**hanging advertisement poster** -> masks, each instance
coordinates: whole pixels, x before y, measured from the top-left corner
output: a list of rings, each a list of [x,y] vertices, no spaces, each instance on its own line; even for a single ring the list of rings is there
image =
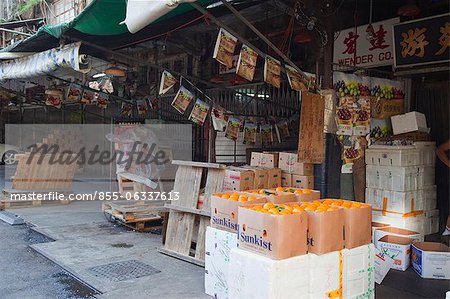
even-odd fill
[[[205,102],[204,102],[199,99],[196,100],[196,101],[189,117],[189,120],[202,126],[207,116],[209,109],[210,109],[210,105]]]
[[[97,98],[97,104],[96,102],[97,107],[104,109],[106,109],[109,102],[109,95],[105,93],[101,92],[99,92]]]
[[[237,67],[236,74],[244,78],[249,81],[253,81],[254,76],[255,72],[258,55],[255,51],[248,46],[244,44],[243,44],[239,57],[237,64]]]
[[[242,125],[242,120],[238,119],[240,118],[230,116],[228,120],[227,125],[225,132],[225,137],[234,141],[236,141],[238,137],[239,132]]]
[[[280,88],[281,80],[281,62],[269,56],[266,56],[264,67],[264,81],[269,84],[277,88]]]
[[[181,86],[173,101],[171,105],[176,109],[179,113],[184,114],[189,105],[192,101],[194,99],[194,95],[188,90],[185,87]]]
[[[242,143],[249,145],[253,145],[256,143],[257,131],[257,127],[256,123],[248,121],[245,121],[244,130],[244,142]]]
[[[175,85],[177,81],[175,77],[167,71],[163,71],[161,79],[160,86],[159,95],[165,94],[166,93]]]
[[[268,123],[264,124],[261,124],[260,128],[261,134],[262,143],[269,144],[273,143],[273,138],[272,125]]]
[[[237,42],[237,38],[235,37],[225,30],[221,28],[218,35],[214,51],[213,57],[219,62],[223,64],[229,68],[233,68],[233,57]]]

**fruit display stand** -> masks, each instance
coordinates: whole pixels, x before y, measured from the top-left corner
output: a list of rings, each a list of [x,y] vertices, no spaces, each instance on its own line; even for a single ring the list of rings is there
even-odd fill
[[[158,249],[159,252],[193,263],[197,265],[204,266],[205,250],[205,237],[206,229],[210,222],[210,199],[212,194],[222,191],[223,182],[225,174],[225,165],[212,163],[208,163],[181,161],[174,160],[172,163],[179,166],[175,178],[175,183],[172,192],[179,195],[179,199],[165,206],[169,211],[166,230],[164,238],[165,242],[163,246]],[[206,175],[204,190],[203,205],[199,210],[198,203],[203,175]]]

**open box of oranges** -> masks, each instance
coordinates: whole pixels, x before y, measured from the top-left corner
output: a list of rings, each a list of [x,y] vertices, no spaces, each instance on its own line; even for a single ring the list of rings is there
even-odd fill
[[[297,200],[296,196],[293,194],[281,192],[276,191],[276,189],[258,189],[256,190],[249,190],[244,192],[248,194],[249,195],[256,195],[265,196],[269,202],[276,203],[281,203],[296,202]]]
[[[299,202],[306,202],[310,201],[319,200],[320,198],[320,191],[308,189],[295,188],[291,187],[277,187],[275,190],[281,194],[286,194],[284,193],[290,194],[294,194]]]
[[[252,205],[249,204],[239,207],[239,211],[238,228],[239,226],[238,240],[239,248],[259,254],[275,260],[289,258],[295,256],[306,254],[308,249],[307,242],[307,233],[308,217],[306,212],[297,209],[298,203],[289,203],[279,204],[269,202]]]
[[[211,195],[211,225],[212,227],[236,233],[238,230],[238,207],[242,205],[261,203],[267,202],[267,197],[259,194],[250,194],[242,192],[230,191],[227,191]]]

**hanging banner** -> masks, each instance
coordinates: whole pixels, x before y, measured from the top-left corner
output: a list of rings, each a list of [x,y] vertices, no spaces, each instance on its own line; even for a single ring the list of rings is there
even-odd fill
[[[287,120],[281,120],[276,124],[276,128],[278,129],[279,136],[282,141],[288,139],[290,136],[289,129],[289,125]]]
[[[121,111],[120,112],[120,116],[125,117],[131,117],[132,115],[133,106],[130,104],[126,103],[122,103]]]
[[[168,91],[175,85],[177,81],[175,77],[167,71],[163,71],[161,79],[160,86],[159,95],[165,94]]]
[[[105,93],[101,92],[99,92],[97,98],[97,104],[96,102],[97,107],[104,109],[106,109],[109,102],[109,95]]]
[[[138,115],[142,116],[147,114],[148,112],[148,108],[147,101],[145,100],[141,100],[137,101],[137,107]]]
[[[392,65],[394,62],[394,51],[392,43],[393,38],[392,29],[393,25],[400,22],[400,18],[393,18],[379,22],[363,25],[356,28],[351,28],[335,32],[333,63],[341,65],[364,67],[371,67],[387,65]]]
[[[260,129],[261,135],[261,139],[263,143],[268,144],[272,144],[273,142],[273,129],[271,124],[269,123],[265,123],[267,124],[261,124]]]
[[[72,83],[69,87],[66,99],[67,99],[67,102],[78,102],[83,92],[83,88],[81,85]]]
[[[240,118],[230,116],[228,120],[227,125],[225,132],[225,137],[234,141],[236,141],[238,137],[239,132],[242,125],[242,120],[238,119]]]
[[[447,62],[450,60],[450,14],[445,14],[426,18],[415,20],[394,25],[394,37],[395,65],[396,68]]]
[[[63,98],[63,94],[60,90],[54,89],[49,89],[45,91],[46,97],[46,102],[45,102],[47,106],[52,106],[58,109],[60,109],[62,105]]]
[[[222,132],[224,131],[227,123],[225,119],[224,110],[214,107],[213,106],[211,113],[211,117],[214,129],[214,130]]]
[[[233,68],[233,57],[237,42],[237,38],[236,38],[225,30],[221,28],[217,39],[213,55],[213,58],[222,64],[229,68]]]
[[[253,145],[256,143],[257,127],[256,123],[248,121],[246,121],[244,127],[244,139],[243,143],[247,145]]]
[[[269,84],[277,88],[280,88],[281,80],[281,62],[269,56],[266,56],[264,68],[264,81]]]
[[[189,120],[202,126],[207,116],[210,106],[208,103],[204,102],[199,99],[196,100],[196,101],[189,117]]]
[[[179,113],[184,114],[189,105],[192,101],[194,97],[194,95],[188,90],[185,87],[181,86],[171,105],[176,109]]]
[[[91,70],[90,62],[86,55],[78,54],[82,42],[78,42],[63,46],[60,48],[56,48],[21,58],[0,63],[0,80],[27,78],[52,73],[60,68],[71,68],[76,71],[83,73],[87,73]]]
[[[93,103],[95,99],[95,92],[90,90],[84,90],[80,101],[82,104],[89,105]]]
[[[286,73],[290,86],[293,90],[300,91],[308,91],[309,82],[307,78],[305,78],[294,68],[288,65],[285,65]]]
[[[249,81],[253,81],[254,76],[256,68],[257,61],[258,55],[255,51],[248,46],[244,44],[243,44],[239,57],[237,64],[237,69],[236,74],[248,80]]]

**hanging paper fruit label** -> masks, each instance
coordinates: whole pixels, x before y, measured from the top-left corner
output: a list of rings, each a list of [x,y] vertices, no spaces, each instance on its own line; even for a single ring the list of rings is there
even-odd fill
[[[353,135],[358,136],[366,136],[370,131],[370,97],[361,97],[356,100],[355,107],[354,120]]]
[[[254,145],[256,142],[257,129],[257,125],[253,122],[246,121],[244,127],[244,139],[243,143],[249,145]]]
[[[281,120],[283,121],[279,121],[276,126],[277,126],[280,137],[281,140],[285,140],[289,138],[290,137],[288,121],[286,120]]]
[[[269,84],[275,87],[280,88],[281,80],[280,76],[281,76],[281,62],[269,56],[267,56],[265,60],[264,71],[264,81]]]
[[[337,121],[338,130],[337,135],[346,135],[351,136],[353,133],[353,122],[354,106],[353,108],[354,102],[354,97],[339,97],[339,104],[337,108],[336,123]]]
[[[200,125],[204,125],[203,124],[207,116],[210,106],[210,105],[205,102],[204,102],[199,99],[197,99],[192,110],[190,115],[189,118],[191,121]]]
[[[234,117],[229,117],[227,125],[225,132],[225,137],[232,140],[236,141],[242,125],[242,121],[238,118]]]
[[[177,81],[175,77],[167,71],[163,71],[161,80],[160,85],[159,95],[165,94],[168,91],[175,85]]]
[[[257,62],[258,55],[254,50],[247,46],[248,45],[243,44],[238,60],[236,74],[248,80],[249,81],[253,81],[254,76]]]
[[[146,101],[144,100],[139,100],[141,101],[137,101],[137,107],[138,115],[142,116],[147,114],[148,112],[148,106]]]
[[[172,105],[176,110],[182,114],[184,114],[189,105],[192,101],[194,97],[192,93],[188,90],[182,86],[180,86],[180,88],[172,103]]]
[[[54,89],[50,90],[46,90],[46,105],[48,106],[52,106],[56,108],[60,109],[62,105],[63,95],[63,94],[61,91]]]
[[[223,29],[220,29],[219,34],[217,39],[213,56],[217,61],[223,64],[229,68],[233,68],[233,58],[237,42],[237,39],[228,32]]]
[[[226,122],[224,112],[224,110],[213,107],[212,109],[211,116],[212,121],[214,129],[217,131],[223,132],[224,131],[226,126]]]
[[[97,98],[97,107],[104,109],[106,109],[109,102],[109,98],[108,94],[101,92],[99,92]]]
[[[260,130],[261,128],[261,138],[263,143],[269,144],[273,143],[272,125],[270,124],[262,124]]]
[[[132,113],[133,106],[130,104],[126,103],[122,103],[122,105],[120,115],[123,117],[131,117]]]
[[[68,91],[67,98],[67,102],[75,102],[79,101],[81,96],[83,92],[83,88],[80,85],[76,84],[70,84]]]
[[[341,135],[339,137],[343,147],[342,157],[343,163],[341,170],[342,173],[352,173],[354,161],[360,158],[361,158],[361,150],[362,152],[360,141],[359,143],[358,137],[354,136],[345,136]]]
[[[299,72],[294,68],[288,65],[285,65],[287,78],[291,88],[294,90],[299,91],[308,91],[308,87],[309,83],[306,79],[305,81],[304,78],[300,72]]]
[[[88,105],[93,103],[95,99],[95,92],[90,90],[84,90],[82,97],[80,101],[83,105],[84,104]]]

